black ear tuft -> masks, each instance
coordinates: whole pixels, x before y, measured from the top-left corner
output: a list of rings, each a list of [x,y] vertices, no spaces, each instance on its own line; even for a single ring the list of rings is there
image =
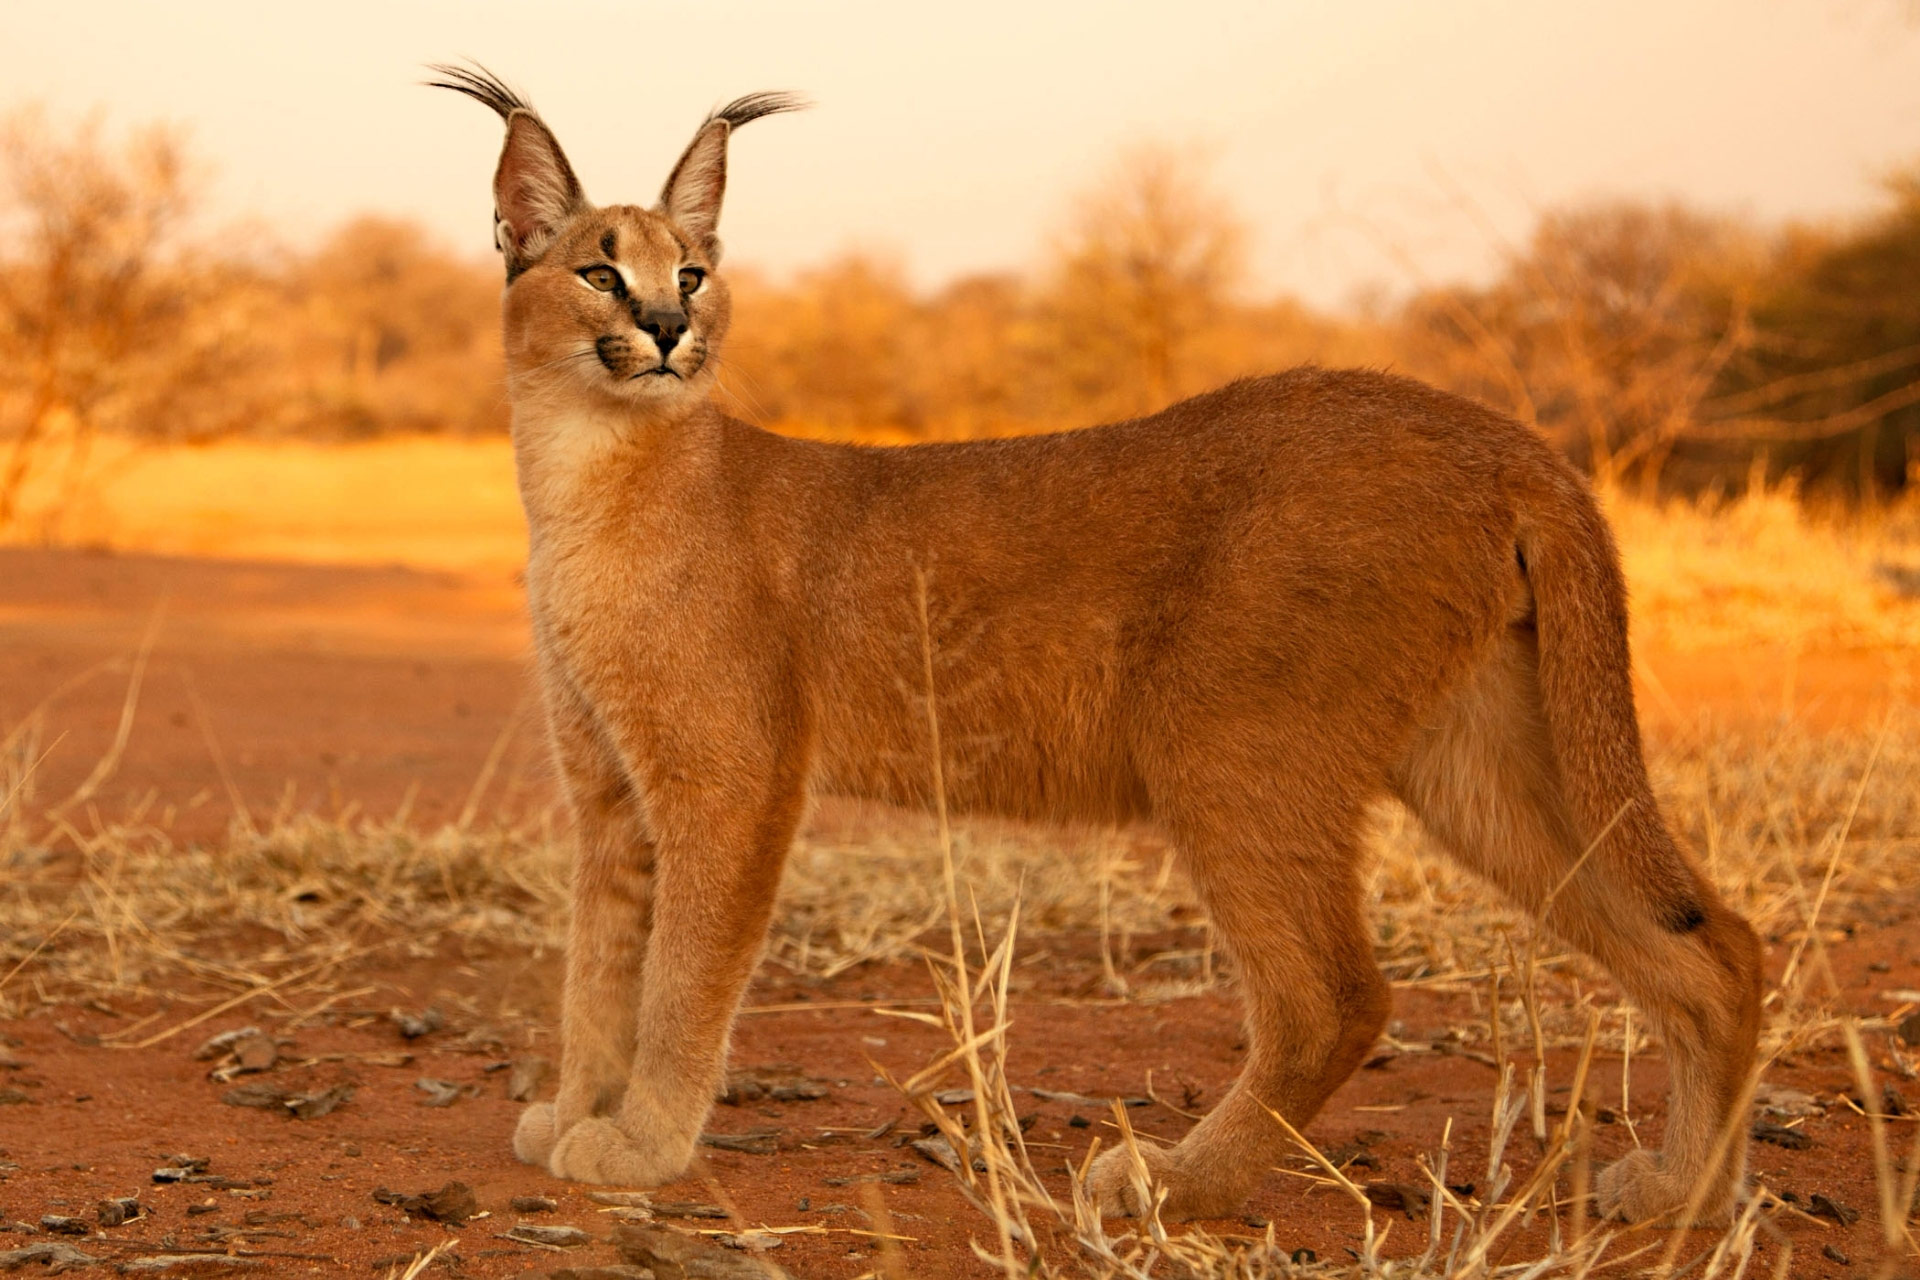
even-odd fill
[[[533,111],[531,104],[519,93],[482,65],[475,62],[470,67],[456,64],[429,64],[428,70],[443,78],[424,82],[427,86],[446,89],[468,96],[493,110],[505,121],[516,111]]]
[[[772,114],[804,110],[813,104],[802,95],[790,92],[760,92],[739,98],[710,114],[709,120],[725,120],[733,129],[755,120]]]

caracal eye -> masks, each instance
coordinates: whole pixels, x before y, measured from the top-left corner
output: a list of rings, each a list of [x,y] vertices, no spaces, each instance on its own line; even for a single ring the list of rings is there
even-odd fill
[[[704,279],[705,272],[699,268],[683,267],[678,274],[679,289],[683,295],[689,295],[698,290]]]
[[[620,276],[611,266],[599,265],[580,270],[579,275],[595,289],[603,292],[612,291],[620,284]]]

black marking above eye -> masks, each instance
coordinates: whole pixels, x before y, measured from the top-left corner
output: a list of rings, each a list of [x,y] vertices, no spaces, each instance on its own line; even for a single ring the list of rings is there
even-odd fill
[[[603,233],[600,242],[603,255],[609,258],[617,257],[617,235],[616,230],[610,228]]]
[[[579,276],[593,288],[602,292],[620,292],[623,283],[619,273],[608,265],[597,265],[579,270]]]
[[[680,269],[678,276],[679,288],[682,294],[691,294],[699,288],[705,277],[705,272],[699,268],[685,267]]]

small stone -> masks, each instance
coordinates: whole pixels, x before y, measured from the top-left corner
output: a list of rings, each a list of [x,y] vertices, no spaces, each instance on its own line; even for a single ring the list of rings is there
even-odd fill
[[[278,1060],[278,1046],[271,1036],[257,1032],[236,1040],[232,1050],[239,1072],[259,1072],[271,1069]]]
[[[217,1034],[204,1041],[191,1055],[195,1061],[209,1061],[222,1057],[231,1052],[236,1044],[244,1038],[263,1035],[258,1026],[246,1026]]]
[[[277,1110],[287,1104],[291,1094],[282,1086],[266,1081],[256,1081],[236,1086],[222,1093],[222,1102],[231,1106],[271,1110]]]
[[[204,1172],[210,1165],[210,1158],[176,1154],[166,1157],[168,1164],[153,1171],[152,1181],[156,1183],[174,1183],[183,1182],[194,1175]]]
[[[1829,1243],[1822,1246],[1822,1256],[1829,1260],[1844,1266],[1851,1266],[1850,1258],[1844,1253],[1833,1245]]]
[[[331,1113],[354,1096],[355,1088],[348,1084],[339,1084],[325,1090],[286,1098],[283,1103],[293,1116],[300,1119],[315,1119]]]
[[[83,1218],[54,1214],[46,1214],[41,1217],[39,1224],[42,1230],[55,1234],[83,1236],[89,1234],[91,1229]]]
[[[648,1206],[656,1216],[668,1218],[699,1219],[726,1219],[729,1215],[727,1210],[716,1204],[697,1202],[659,1201]]]
[[[101,1227],[116,1227],[142,1217],[144,1212],[142,1205],[136,1197],[119,1197],[101,1200],[96,1207],[97,1221]]]
[[[456,1180],[450,1181],[436,1191],[414,1194],[395,1192],[383,1187],[376,1188],[371,1194],[375,1201],[396,1207],[411,1217],[419,1217],[450,1224],[459,1224],[475,1216],[479,1211],[477,1200],[469,1185]]]
[[[1812,1146],[1812,1138],[1802,1131],[1762,1120],[1755,1122],[1750,1132],[1753,1139],[1793,1150],[1803,1150]]]
[[[519,1223],[501,1237],[519,1242],[563,1248],[571,1248],[593,1243],[594,1237],[581,1229],[569,1226],[552,1226],[524,1223]]]
[[[411,1040],[420,1038],[443,1028],[445,1024],[444,1014],[436,1007],[430,1007],[417,1014],[406,1012],[396,1008],[390,1011],[389,1017],[404,1038]]]
[[[716,1237],[719,1243],[726,1247],[746,1252],[756,1253],[769,1251],[781,1247],[784,1243],[783,1237],[775,1233],[763,1230],[749,1230],[741,1233],[722,1233]]]
[[[643,1192],[619,1191],[589,1191],[585,1194],[591,1202],[602,1205],[635,1208],[648,1208],[651,1204],[650,1194]]]
[[[535,1195],[513,1196],[508,1204],[513,1212],[523,1214],[554,1212],[558,1207],[558,1201],[549,1197]]]
[[[0,1272],[11,1272],[25,1267],[31,1263],[40,1263],[47,1274],[94,1266],[99,1260],[63,1242],[40,1241],[15,1250],[0,1251]]]
[[[0,1105],[19,1105],[28,1103],[32,1101],[29,1095],[17,1089],[11,1088],[0,1089]]]
[[[462,1086],[454,1082],[433,1078],[421,1077],[414,1082],[414,1088],[426,1095],[421,1104],[426,1107],[441,1108],[450,1106],[462,1096],[463,1092]]]
[[[758,1155],[775,1155],[778,1149],[777,1136],[781,1130],[761,1128],[738,1134],[703,1133],[698,1140],[702,1145],[714,1149]]]
[[[1426,1189],[1409,1184],[1385,1182],[1376,1182],[1367,1184],[1364,1190],[1368,1200],[1379,1207],[1400,1210],[1410,1219],[1426,1213],[1429,1196]]]
[[[214,1213],[218,1211],[220,1205],[216,1199],[210,1197],[205,1200],[197,1203],[188,1205],[186,1211],[190,1215],[196,1216]]]
[[[789,1064],[776,1064],[742,1069],[729,1072],[718,1100],[723,1104],[736,1106],[764,1100],[793,1102],[820,1099],[828,1096],[829,1091],[825,1082],[805,1075],[800,1067]]]
[[[1092,1122],[1087,1117],[1077,1114],[1072,1114],[1067,1121],[1070,1128],[1081,1129],[1089,1128]]]
[[[1899,1025],[1896,1033],[1903,1043],[1910,1046],[1920,1046],[1920,1013],[1914,1013],[1905,1018]]]
[[[1859,1211],[1834,1200],[1820,1193],[1814,1193],[1808,1197],[1808,1212],[1814,1217],[1824,1217],[1844,1225],[1849,1226],[1857,1222],[1860,1216]]]

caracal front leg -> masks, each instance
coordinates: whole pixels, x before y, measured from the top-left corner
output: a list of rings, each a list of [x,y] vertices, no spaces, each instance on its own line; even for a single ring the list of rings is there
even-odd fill
[[[553,681],[548,698],[553,753],[575,818],[576,840],[571,889],[572,902],[562,1000],[560,1084],[555,1103],[535,1103],[524,1109],[512,1140],[515,1154],[525,1162],[547,1166],[558,1139],[583,1118],[614,1114],[623,1095],[633,1054],[647,935],[650,927],[655,854],[633,785],[583,700]]]
[[[654,1185],[680,1177],[689,1165],[723,1075],[729,1030],[741,996],[760,956],[783,864],[801,812],[804,790],[797,769],[789,776],[731,785],[668,777],[649,785],[649,809],[657,844],[656,897],[629,1079],[613,1116],[584,1118],[561,1134],[548,1165],[556,1176],[603,1184]]]

